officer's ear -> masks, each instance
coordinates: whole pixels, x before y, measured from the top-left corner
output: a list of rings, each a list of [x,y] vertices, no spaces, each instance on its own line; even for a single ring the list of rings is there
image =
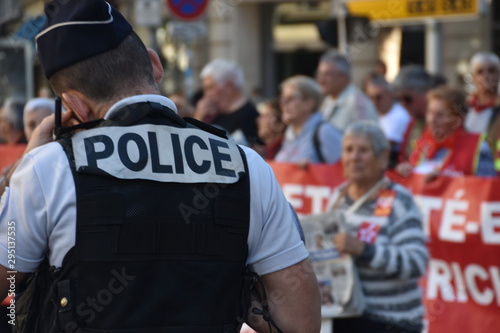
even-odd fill
[[[152,64],[153,70],[153,75],[156,83],[158,84],[162,80],[163,74],[163,67],[161,63],[160,59],[158,55],[154,50],[150,49],[148,49],[148,54],[150,58]]]
[[[87,122],[93,120],[95,118],[92,114],[92,110],[91,105],[87,98],[86,98],[80,93],[71,89],[70,91],[63,93],[61,97],[65,104],[65,107],[73,111],[73,114],[82,122]]]

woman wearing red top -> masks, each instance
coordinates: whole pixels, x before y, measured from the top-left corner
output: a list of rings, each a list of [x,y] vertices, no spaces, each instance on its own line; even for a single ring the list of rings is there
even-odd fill
[[[463,125],[467,109],[466,97],[464,92],[458,89],[444,86],[429,91],[427,95],[428,103],[426,115],[426,128],[421,136],[417,141],[416,146],[410,156],[409,161],[398,165],[396,169],[398,173],[404,176],[409,176],[412,172],[427,175],[429,180],[440,174],[451,176],[471,175],[486,176],[495,176],[492,155],[482,135],[465,132]]]

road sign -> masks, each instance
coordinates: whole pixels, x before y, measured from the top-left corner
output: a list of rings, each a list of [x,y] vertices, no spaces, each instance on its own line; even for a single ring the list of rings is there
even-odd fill
[[[178,18],[182,20],[194,20],[198,18],[204,14],[207,8],[208,4],[208,0],[167,0],[167,4],[172,14],[173,14]]]
[[[161,26],[162,22],[162,4],[161,0],[137,0],[135,3],[135,22],[137,26],[142,27],[157,27]]]
[[[478,15],[480,11],[480,0],[348,0],[347,3],[348,12],[352,15],[366,16],[371,20],[387,21],[394,20],[423,19],[421,18],[445,18],[464,17]]]
[[[167,24],[167,30],[170,36],[174,38],[183,40],[188,42],[207,36],[207,27],[205,23],[201,22],[186,22],[172,21]]]

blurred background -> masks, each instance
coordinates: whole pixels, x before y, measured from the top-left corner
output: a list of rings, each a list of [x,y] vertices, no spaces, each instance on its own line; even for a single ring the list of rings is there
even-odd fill
[[[109,2],[123,13],[132,24],[147,46],[156,50],[161,57],[165,68],[165,77],[162,88],[165,95],[181,92],[189,97],[200,87],[199,73],[204,65],[213,59],[220,57],[233,60],[242,65],[245,73],[247,94],[253,96],[275,96],[278,92],[278,84],[284,79],[296,74],[314,75],[319,56],[328,49],[336,48],[348,55],[352,62],[354,84],[361,86],[363,78],[381,60],[387,67],[385,75],[390,82],[403,64],[423,64],[429,72],[446,76],[450,84],[468,86],[468,63],[471,56],[479,50],[490,51],[500,54],[500,39],[494,39],[500,31],[500,1],[486,0],[336,0],[314,1],[244,0],[114,0]],[[43,76],[36,54],[34,38],[43,29],[43,0],[0,0],[0,100],[17,94],[26,99],[46,94],[48,85]],[[62,3],[68,0],[57,0]]]

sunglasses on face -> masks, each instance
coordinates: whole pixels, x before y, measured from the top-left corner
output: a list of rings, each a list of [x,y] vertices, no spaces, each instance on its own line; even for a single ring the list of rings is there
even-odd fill
[[[383,96],[380,94],[376,94],[378,95],[370,96],[370,97],[373,102],[380,102],[382,100]]]
[[[402,95],[398,97],[398,100],[402,103],[406,104],[410,104],[412,103],[414,99],[413,96],[409,95]]]

